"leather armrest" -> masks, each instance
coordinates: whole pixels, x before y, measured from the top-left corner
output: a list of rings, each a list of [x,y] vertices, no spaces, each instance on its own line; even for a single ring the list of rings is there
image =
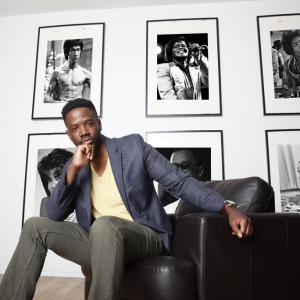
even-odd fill
[[[204,182],[204,185],[209,188],[213,189],[221,195],[226,199],[235,201],[241,211],[246,213],[263,212],[274,212],[274,192],[272,187],[265,181],[258,177],[249,177],[245,178],[222,180],[216,180]],[[203,209],[195,206],[187,202],[181,200],[176,210],[176,215],[183,215],[191,213],[204,213]]]
[[[232,235],[226,216],[215,214],[192,214],[177,218],[172,250],[174,256],[187,258],[193,261],[196,266],[197,287],[199,299],[211,300],[218,299],[249,299],[249,294],[251,299],[298,299],[300,294],[300,288],[298,281],[300,270],[299,252],[300,248],[300,215],[291,214],[260,213],[262,214],[250,214],[254,227],[254,236],[241,240]]]

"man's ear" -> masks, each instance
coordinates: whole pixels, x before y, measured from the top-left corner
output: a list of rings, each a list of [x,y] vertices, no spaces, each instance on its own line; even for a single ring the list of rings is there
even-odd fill
[[[66,133],[70,139],[70,135],[68,130],[66,130]]]

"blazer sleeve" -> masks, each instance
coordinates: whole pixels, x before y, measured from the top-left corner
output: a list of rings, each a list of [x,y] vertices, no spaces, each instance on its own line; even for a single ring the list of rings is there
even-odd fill
[[[206,187],[199,181],[195,179],[190,175],[179,170],[154,148],[150,145],[143,141],[144,162],[148,173],[152,179],[158,182],[171,194],[185,201],[187,201],[207,211],[214,212],[220,212],[224,204],[224,198],[212,189]]]
[[[68,161],[64,167],[63,174],[61,178],[55,187],[52,193],[49,197],[46,203],[46,209],[48,218],[57,221],[63,221],[70,213],[74,211],[74,200],[76,195],[77,189],[77,178],[71,185],[67,186],[66,175],[67,171],[70,161]]]
[[[168,63],[157,64],[157,86],[160,96],[162,100],[166,99],[170,99],[177,100],[178,98],[175,92],[173,84],[173,81],[171,77],[170,71],[170,67]]]

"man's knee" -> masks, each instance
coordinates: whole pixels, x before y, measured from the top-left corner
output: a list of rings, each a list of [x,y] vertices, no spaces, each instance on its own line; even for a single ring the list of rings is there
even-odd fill
[[[94,237],[95,236],[101,238],[105,237],[107,238],[111,237],[115,238],[115,237],[119,236],[120,229],[122,228],[122,222],[119,218],[112,216],[104,216],[95,220],[90,230],[90,237]]]
[[[31,232],[34,230],[38,230],[38,231],[42,229],[46,228],[47,225],[46,224],[48,219],[47,218],[39,217],[32,217],[28,219],[24,223],[22,231],[25,232]]]

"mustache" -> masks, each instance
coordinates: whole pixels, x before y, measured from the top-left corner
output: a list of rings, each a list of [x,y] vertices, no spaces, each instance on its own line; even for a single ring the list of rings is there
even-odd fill
[[[80,144],[83,144],[88,142],[89,143],[94,143],[95,142],[93,138],[89,136],[88,137],[84,137],[80,140]]]

